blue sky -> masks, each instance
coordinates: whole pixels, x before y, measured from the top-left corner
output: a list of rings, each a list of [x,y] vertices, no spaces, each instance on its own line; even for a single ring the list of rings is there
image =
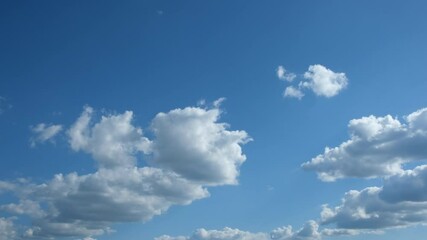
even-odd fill
[[[422,225],[427,223],[427,169],[424,164],[427,157],[427,80],[427,33],[424,1],[167,1],[1,1],[0,6],[0,227],[0,239],[61,239],[136,240],[156,238],[162,240],[241,239],[421,239],[427,232]]]

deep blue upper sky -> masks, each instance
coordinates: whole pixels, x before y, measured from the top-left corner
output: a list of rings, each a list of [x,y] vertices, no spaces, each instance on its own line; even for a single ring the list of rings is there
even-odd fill
[[[112,225],[118,232],[92,237],[99,239],[152,239],[161,235],[189,235],[198,228],[221,229],[226,226],[252,232],[268,232],[280,226],[291,225],[297,230],[309,219],[318,220],[322,204],[338,205],[344,193],[352,189],[359,190],[369,186],[381,186],[382,179],[345,179],[330,183],[320,181],[314,172],[301,169],[300,165],[323,152],[325,146],[334,147],[349,139],[348,121],[370,115],[402,117],[427,106],[427,14],[427,3],[423,1],[277,1],[166,1],[7,1],[0,2],[0,181],[14,181],[19,178],[27,178],[39,184],[50,180],[55,174],[76,172],[81,175],[96,172],[96,165],[89,154],[70,150],[66,132],[80,115],[84,106],[89,105],[101,115],[121,114],[128,109],[134,112],[133,124],[142,128],[146,136],[152,138],[154,133],[147,130],[157,113],[195,105],[204,98],[208,104],[222,97],[227,99],[221,106],[223,112],[219,121],[228,123],[231,130],[245,130],[253,140],[241,147],[248,160],[240,167],[239,185],[209,187],[210,197],[195,201],[188,206],[173,206],[165,213],[146,222],[123,221]],[[302,74],[313,64],[320,64],[335,72],[346,73],[348,86],[336,96],[327,99],[308,91],[302,100],[282,97],[288,83],[277,78],[276,70],[279,65],[294,73]],[[334,238],[339,239],[419,239],[427,233],[426,227],[387,230],[385,234]],[[53,142],[47,141],[31,147],[32,130],[38,123],[61,124],[64,129]],[[13,194],[2,194],[0,204],[14,202]],[[14,223],[31,227],[31,218],[21,217]],[[11,214],[0,210],[0,217],[8,218]],[[138,155],[142,168],[144,156]]]

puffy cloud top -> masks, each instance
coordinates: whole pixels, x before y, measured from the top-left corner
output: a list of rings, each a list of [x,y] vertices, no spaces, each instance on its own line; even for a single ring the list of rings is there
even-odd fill
[[[32,226],[19,234],[26,238],[78,237],[82,239],[91,239],[95,236],[111,232],[110,225],[120,222],[147,221],[155,216],[163,213],[173,205],[186,205],[196,200],[208,197],[209,193],[206,187],[214,185],[236,184],[240,166],[246,159],[240,146],[251,140],[245,131],[228,131],[228,124],[219,122],[221,112],[218,108],[221,99],[214,104],[214,109],[207,109],[191,107],[158,114],[153,120],[149,130],[153,132],[152,141],[144,136],[141,128],[134,126],[133,114],[130,110],[120,114],[112,114],[96,119],[94,109],[86,106],[80,116],[67,131],[68,140],[72,150],[85,152],[91,155],[98,164],[95,172],[83,175],[77,173],[57,174],[49,181],[42,183],[34,183],[28,180],[20,180],[13,182],[0,181],[0,194],[10,192],[16,195],[19,201],[0,205],[0,210],[16,216],[25,215],[32,219]],[[0,223],[0,231],[15,235],[15,230],[10,230],[12,221],[1,218]],[[41,132],[50,131],[46,124],[38,128]],[[142,156],[141,160],[148,160],[141,168],[137,160]]]
[[[303,82],[302,86],[306,87],[312,90],[316,95],[321,96],[328,97],[332,97],[336,95],[348,85],[348,80],[345,73],[336,73],[329,69],[321,65],[318,64],[309,66],[308,71],[304,73],[304,77],[310,81]]]
[[[427,159],[427,148],[424,146],[427,141],[427,109],[421,109],[405,117],[406,122],[401,122],[396,118],[390,116],[380,117],[370,116],[351,120],[348,126],[351,134],[351,138],[337,147],[332,148],[326,147],[324,153],[319,155],[302,165],[304,169],[316,171],[320,179],[326,181],[333,181],[340,178],[351,177],[358,177],[367,178],[387,176],[402,173],[402,164],[413,161]]]
[[[246,143],[250,139],[245,131],[230,131],[226,130],[227,124],[217,122],[220,115],[220,110],[215,108],[208,110],[190,107],[183,109],[177,109],[173,110],[168,113],[160,113],[153,119],[152,128],[156,137],[153,143],[153,159],[155,163],[165,168],[173,171],[188,179],[210,185],[231,184],[236,184],[239,173],[238,168],[247,158],[242,154],[242,150],[240,145]]]

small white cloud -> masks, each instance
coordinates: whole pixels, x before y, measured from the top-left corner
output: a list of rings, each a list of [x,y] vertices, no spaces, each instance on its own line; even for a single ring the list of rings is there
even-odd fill
[[[317,96],[321,96],[329,98],[335,96],[344,89],[345,89],[348,84],[348,80],[345,73],[336,73],[329,69],[321,65],[318,64],[309,66],[308,71],[304,73],[305,80],[300,81],[297,86],[287,86],[282,96],[287,97],[300,99],[305,96],[303,90],[310,90],[314,92]],[[283,66],[279,66],[276,71],[277,78],[291,82],[298,76],[292,73],[288,73]]]
[[[53,141],[54,137],[60,132],[61,132],[63,128],[62,125],[57,125],[41,123],[33,127],[30,127],[30,129],[33,133],[35,136],[30,139],[31,146],[33,147],[38,143],[43,143],[47,141]]]
[[[283,96],[284,94],[284,97],[296,98],[300,100],[303,96],[304,98],[304,93],[299,89],[296,88],[292,86],[288,86],[285,90]]]
[[[332,97],[336,95],[348,85],[348,80],[345,73],[336,73],[329,69],[321,65],[317,64],[318,65],[313,65],[309,66],[308,71],[304,73],[304,78],[310,80],[302,83],[302,86],[312,90],[317,96]]]
[[[348,125],[351,135],[350,139],[333,148],[326,147],[324,153],[301,165],[304,169],[316,171],[320,179],[324,181],[333,181],[340,178],[351,177],[368,178],[388,176],[400,173],[402,173],[402,164],[427,159],[427,148],[424,146],[427,141],[427,108],[416,111],[405,118],[406,122],[401,122],[397,119],[389,115],[382,117],[370,116],[351,120]]]
[[[279,79],[284,80],[290,82],[292,82],[296,77],[297,76],[293,73],[289,72],[282,66],[278,66],[276,70],[276,74]]]
[[[91,120],[93,116],[93,109],[89,107],[85,107],[83,113],[68,131],[69,141],[72,149],[76,151],[83,151],[92,154],[93,158],[98,161],[100,167],[105,168],[127,167],[134,166],[136,162],[135,155],[139,153],[150,153],[150,146],[151,142],[143,135],[142,129],[132,125],[133,115],[133,111],[127,111],[122,114],[103,116],[99,122],[95,124],[91,124]]]

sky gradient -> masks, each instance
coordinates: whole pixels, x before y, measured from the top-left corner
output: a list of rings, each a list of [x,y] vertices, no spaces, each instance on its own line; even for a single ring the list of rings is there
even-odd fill
[[[427,233],[427,164],[427,43],[427,4],[423,1],[250,1],[11,1],[0,2],[0,218],[0,240],[42,239],[103,240],[172,240],[359,239],[377,240],[422,239]]]

